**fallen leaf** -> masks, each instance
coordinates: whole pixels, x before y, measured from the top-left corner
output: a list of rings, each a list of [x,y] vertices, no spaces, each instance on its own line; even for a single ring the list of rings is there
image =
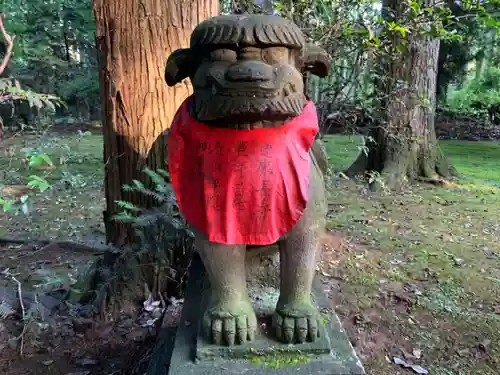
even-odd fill
[[[491,341],[489,339],[485,339],[478,344],[479,349],[485,352],[487,351],[489,344],[490,346]]]
[[[402,365],[406,367],[408,367],[408,366],[407,362],[402,359],[398,357],[393,357],[393,360],[394,364],[398,365]]]
[[[143,327],[149,327],[154,325],[157,320],[156,318],[152,319],[149,319],[144,323],[140,326]]]
[[[10,185],[8,186],[3,186],[1,192],[5,195],[12,198],[19,198],[22,196],[26,195],[31,192],[35,192],[35,189],[33,189],[23,185]]]
[[[79,365],[84,367],[93,366],[97,364],[98,362],[95,360],[88,358],[84,358],[75,362],[79,364]]]
[[[160,305],[161,301],[154,301],[151,294],[150,294],[147,299],[143,304],[144,308],[144,310],[150,312],[157,308]]]
[[[421,374],[428,374],[428,371],[422,367],[417,365],[412,365],[411,367],[416,373]]]
[[[410,368],[415,372],[418,374],[428,374],[428,371],[422,367],[418,365],[415,365],[407,363],[406,361],[398,357],[393,357],[393,360],[394,364],[402,366],[406,368]]]
[[[107,323],[103,328],[99,330],[98,336],[101,338],[103,338],[109,335],[114,328],[115,324],[111,322],[112,323]]]
[[[413,350],[413,355],[416,359],[420,359],[422,354],[421,351],[422,350],[416,349]]]
[[[464,260],[461,258],[454,258],[455,267],[456,266],[462,266],[464,264]]]

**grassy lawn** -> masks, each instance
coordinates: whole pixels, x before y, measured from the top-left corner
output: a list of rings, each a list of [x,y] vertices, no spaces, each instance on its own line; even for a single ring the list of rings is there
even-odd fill
[[[455,189],[438,189],[427,186],[415,186],[404,194],[394,195],[389,193],[373,194],[351,181],[332,180],[330,192],[329,227],[343,235],[346,243],[341,252],[337,252],[335,261],[327,260],[323,262],[323,272],[339,280],[339,292],[333,292],[333,297],[357,348],[363,355],[369,374],[394,374],[399,368],[387,361],[394,356],[420,364],[432,374],[445,375],[479,374],[483,375],[500,374],[500,191],[500,169],[497,164],[500,158],[500,144],[487,142],[441,142],[444,151],[454,165],[464,176]],[[332,167],[348,166],[357,155],[361,139],[356,137],[335,136],[328,138],[326,143]]]
[[[378,375],[414,373],[390,362],[393,356],[417,363],[434,375],[487,375],[500,374],[500,188],[500,144],[485,142],[448,142],[441,142],[444,151],[454,165],[464,176],[453,189],[413,186],[403,194],[394,195],[388,192],[372,193],[354,182],[332,178],[329,184],[329,227],[343,239],[341,244],[323,255],[320,270],[333,286],[331,296],[356,348],[361,354],[368,373]],[[29,221],[22,215],[8,215],[0,219],[0,235],[82,239],[93,229],[102,231],[103,190],[102,139],[98,135],[14,139],[1,145],[0,168],[3,172],[0,185],[25,185],[28,175],[35,173],[24,168],[22,161],[28,147],[49,153],[57,168],[35,172],[49,181],[53,188],[33,197],[35,210]],[[360,137],[334,136],[325,139],[332,167],[347,167],[357,155],[361,141]],[[16,267],[30,266],[24,261],[5,257],[0,264],[12,263]]]
[[[98,135],[73,136],[69,135],[47,135],[42,137],[28,136],[19,137],[0,142],[0,148],[3,152],[0,156],[0,186],[25,186],[30,176],[36,175],[45,179],[52,187],[44,193],[36,193],[32,196],[33,208],[32,216],[28,220],[22,215],[9,214],[0,219],[0,236],[6,236],[41,237],[45,238],[60,237],[77,239],[91,227],[98,227],[102,213],[104,200],[103,187],[103,155],[102,136]],[[55,168],[49,169],[26,168],[24,161],[26,155],[32,151],[49,155]]]

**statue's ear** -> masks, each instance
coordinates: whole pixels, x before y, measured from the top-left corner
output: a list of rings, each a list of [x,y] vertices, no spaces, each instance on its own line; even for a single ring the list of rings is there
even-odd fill
[[[181,82],[185,79],[189,77],[194,73],[196,65],[192,54],[190,48],[184,49],[178,49],[171,53],[167,60],[166,68],[165,73],[165,80],[168,86],[173,86]]]
[[[331,58],[327,52],[322,48],[311,43],[307,43],[304,48],[303,66],[303,70],[311,73],[317,76],[322,78],[327,76],[331,70],[332,62]]]

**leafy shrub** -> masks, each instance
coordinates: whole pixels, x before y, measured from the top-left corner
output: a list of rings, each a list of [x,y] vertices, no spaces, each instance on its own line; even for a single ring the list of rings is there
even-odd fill
[[[500,67],[489,68],[480,78],[475,77],[467,82],[462,89],[451,92],[448,98],[446,110],[459,115],[470,116],[479,116],[483,117],[489,114],[489,120],[494,121],[495,114],[500,106]]]
[[[57,106],[65,106],[65,103],[58,97],[54,95],[37,93],[26,89],[22,89],[17,82],[13,85],[10,79],[0,79],[0,118],[1,120],[0,131],[2,127],[10,127],[18,122],[17,119],[22,118],[27,126],[29,122],[34,122],[33,120],[41,115],[54,116]]]
[[[31,197],[38,191],[43,192],[51,188],[51,184],[43,177],[36,174],[30,174],[25,185],[6,186],[0,183],[0,212],[2,211],[6,214],[18,214],[22,212],[26,215],[31,215],[32,207]],[[54,165],[49,155],[33,150],[26,152],[26,164],[30,171],[34,172],[35,169],[42,167],[52,168]]]

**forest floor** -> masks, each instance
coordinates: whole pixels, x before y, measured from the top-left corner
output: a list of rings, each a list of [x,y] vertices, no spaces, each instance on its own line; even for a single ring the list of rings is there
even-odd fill
[[[464,178],[445,188],[414,186],[403,194],[369,192],[362,184],[333,177],[330,182],[329,223],[330,235],[325,237],[324,249],[319,269],[323,278],[331,285],[331,299],[370,375],[412,374],[417,372],[394,362],[418,365],[436,375],[500,374],[500,190],[500,143],[443,141],[442,148]],[[0,237],[69,240],[90,244],[103,240],[102,212],[104,204],[103,187],[102,138],[99,134],[67,134],[39,137],[24,136],[6,140],[0,144],[0,184],[17,187],[24,185],[28,176],[35,174],[42,176],[51,184],[51,189],[32,196],[33,208],[31,216],[7,214],[0,218]],[[69,316],[42,320],[27,319],[28,325],[12,317],[0,321],[0,373],[8,375],[120,374],[123,368],[137,360],[134,349],[147,339],[154,343],[154,331],[130,312],[119,321],[99,323]],[[33,245],[0,245],[0,293],[19,288],[16,279],[24,290],[66,288],[97,254],[68,249],[63,246]],[[329,136],[326,143],[332,168],[348,165],[356,156],[362,141],[359,137]],[[49,153],[56,168],[37,170],[25,169],[23,159],[33,150]],[[19,358],[21,337],[23,342],[24,359]]]
[[[491,142],[471,142],[445,141],[441,144],[447,156],[464,178],[448,189],[427,186],[414,186],[403,194],[380,193],[376,194],[367,191],[365,187],[352,181],[333,180],[330,190],[329,209],[329,228],[344,236],[344,246],[331,252],[332,262],[330,267],[327,261],[322,264],[323,275],[337,279],[338,290],[332,290],[332,297],[354,344],[362,356],[370,375],[383,375],[399,373],[393,357],[421,366],[436,375],[500,374],[500,170],[497,163],[500,153],[500,144]],[[357,153],[358,138],[334,137],[326,142],[332,166],[348,166]]]

